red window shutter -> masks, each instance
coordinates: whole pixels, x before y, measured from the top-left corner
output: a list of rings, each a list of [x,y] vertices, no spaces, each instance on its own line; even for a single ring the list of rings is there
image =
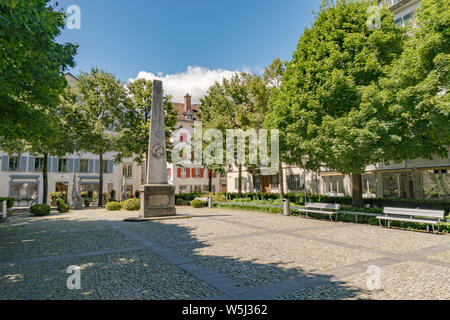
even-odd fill
[[[217,176],[217,174],[215,172],[213,176],[215,179]]]
[[[201,178],[205,177],[204,176],[204,168],[201,168]]]
[[[189,178],[190,176],[190,168],[186,168],[186,177]]]
[[[195,168],[192,168],[192,177],[196,177],[195,170]]]
[[[178,168],[177,170],[177,174],[178,178],[181,178],[181,168]]]
[[[169,179],[171,176],[171,168],[169,168]]]

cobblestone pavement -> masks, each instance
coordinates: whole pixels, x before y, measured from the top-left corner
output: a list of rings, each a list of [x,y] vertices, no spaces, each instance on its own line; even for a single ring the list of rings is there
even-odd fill
[[[93,209],[62,214],[56,213],[46,217],[33,217],[26,213],[16,213],[0,224],[0,299],[307,299],[450,299],[450,236],[382,228],[375,226],[289,217],[266,213],[224,209],[195,209],[180,206],[177,213],[190,214],[192,218],[146,222],[123,222],[124,218],[136,216],[135,212],[108,212],[102,209]],[[68,289],[67,282],[72,273],[67,273],[67,268],[74,265],[80,267],[81,289]]]

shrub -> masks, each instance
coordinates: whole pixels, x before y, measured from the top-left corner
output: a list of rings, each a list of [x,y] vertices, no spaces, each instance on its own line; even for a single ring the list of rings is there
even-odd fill
[[[117,211],[121,210],[121,203],[115,201],[111,201],[106,204],[106,210],[111,211]]]
[[[196,208],[202,208],[203,206],[203,202],[201,200],[197,200],[195,199],[190,202],[191,207]]]
[[[140,209],[140,199],[139,199],[132,198],[121,202],[121,208],[128,211],[136,211]]]
[[[188,206],[190,204],[189,201],[188,201],[181,199],[176,199],[176,205],[179,206]]]
[[[58,211],[62,213],[68,212],[70,209],[68,204],[64,203],[63,203],[58,207]]]
[[[36,216],[45,216],[50,214],[51,209],[49,205],[43,204],[37,204],[30,207],[30,213]]]
[[[215,202],[226,202],[226,198],[225,194],[221,193],[210,193],[207,195],[212,197],[212,201]]]
[[[14,204],[15,199],[10,197],[6,197],[4,198],[0,198],[0,203],[4,201],[7,201],[7,208],[12,208]],[[1,211],[1,207],[0,209]]]
[[[68,212],[70,209],[68,205],[67,205],[63,199],[58,199],[57,202],[57,210],[62,213]]]
[[[117,200],[116,199],[111,197],[112,198],[108,198],[106,201],[107,203],[112,202],[117,202]]]

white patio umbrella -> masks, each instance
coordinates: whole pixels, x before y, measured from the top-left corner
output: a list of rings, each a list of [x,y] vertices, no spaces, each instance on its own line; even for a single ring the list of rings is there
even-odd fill
[[[126,178],[124,174],[122,182],[122,200],[121,198],[122,202],[124,200],[126,200]]]
[[[74,204],[75,202],[78,198],[78,194],[76,184],[76,175],[75,173],[73,178],[72,195],[72,203]]]

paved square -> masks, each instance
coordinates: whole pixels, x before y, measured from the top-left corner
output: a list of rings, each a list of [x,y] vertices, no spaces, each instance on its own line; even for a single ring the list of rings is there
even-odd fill
[[[13,214],[0,227],[0,299],[450,299],[450,236],[413,232],[358,224],[324,221],[256,212],[222,209],[194,209],[180,206],[178,213],[190,214],[193,218],[138,223],[122,222],[124,218],[136,216],[136,212],[108,212],[102,209],[74,211],[64,214],[55,213],[46,217],[33,217],[26,213]],[[66,271],[71,264],[81,268],[81,290],[68,290],[66,283],[69,275]],[[378,266],[380,287],[370,291],[366,283],[372,275],[367,273],[369,266]]]

